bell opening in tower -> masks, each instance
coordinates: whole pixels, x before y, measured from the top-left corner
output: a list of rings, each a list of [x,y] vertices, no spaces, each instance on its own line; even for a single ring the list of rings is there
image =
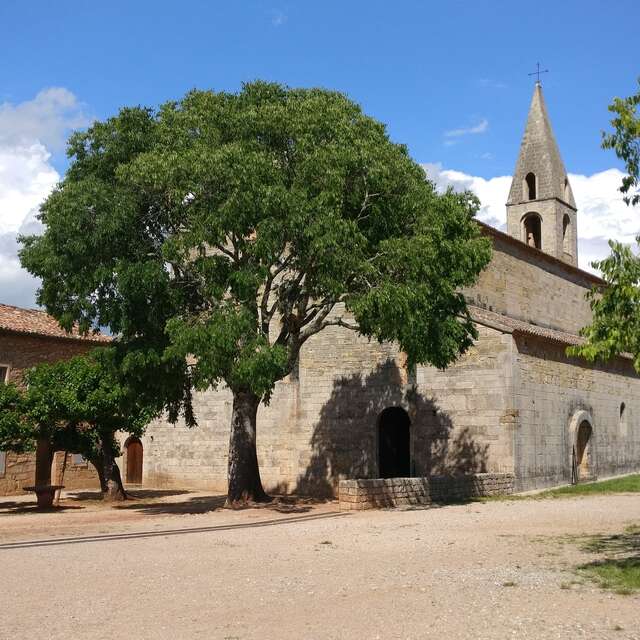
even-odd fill
[[[540,250],[541,248],[541,217],[536,213],[527,213],[522,220],[523,230],[523,239],[526,244]]]

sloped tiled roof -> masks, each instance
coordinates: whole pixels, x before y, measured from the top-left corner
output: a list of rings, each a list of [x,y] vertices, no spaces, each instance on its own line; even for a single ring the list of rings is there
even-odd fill
[[[81,335],[76,328],[70,333],[66,332],[53,317],[43,311],[32,309],[26,309],[0,303],[0,332],[5,331],[16,333],[92,342],[108,342],[112,339],[106,335],[100,333]]]
[[[558,343],[568,345],[580,345],[586,341],[580,336],[554,329],[540,326],[520,320],[473,305],[468,305],[469,310],[474,321],[508,333],[518,333],[541,338]]]

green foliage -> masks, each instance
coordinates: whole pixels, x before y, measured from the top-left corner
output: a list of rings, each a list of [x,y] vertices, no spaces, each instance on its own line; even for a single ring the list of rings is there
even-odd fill
[[[34,438],[41,437],[49,439],[55,450],[66,450],[81,453],[90,460],[105,443],[117,452],[113,434],[120,430],[140,436],[148,423],[159,411],[158,405],[145,404],[137,393],[124,381],[116,365],[116,353],[113,348],[95,349],[91,354],[53,363],[42,363],[27,372],[25,377],[26,387],[24,391],[10,385],[0,386],[0,448],[19,451],[32,448]]]
[[[377,340],[397,341],[412,361],[445,367],[470,345],[475,334],[460,288],[471,285],[490,258],[490,246],[473,220],[479,201],[468,194],[438,194],[402,145],[391,143],[383,125],[362,113],[361,108],[339,93],[317,89],[291,89],[275,84],[254,81],[237,94],[194,91],[157,109],[123,109],[118,115],[73,136],[69,144],[70,170],[42,207],[40,217],[46,228],[44,236],[22,238],[21,263],[43,282],[38,301],[67,327],[77,320],[85,331],[96,325],[109,326],[122,349],[122,364],[140,385],[164,397],[175,418],[179,404],[188,405],[191,381],[198,389],[225,383],[235,390],[248,390],[267,401],[276,381],[290,372],[305,341],[328,326],[345,326]]]
[[[12,384],[0,384],[0,449],[20,453],[33,450],[34,446],[34,439],[37,427],[28,415],[25,402],[25,395],[19,388]]]
[[[625,352],[633,356],[635,369],[640,372],[640,262],[629,246],[610,240],[611,255],[602,261],[594,262],[593,266],[601,270],[606,285],[594,288],[588,295],[593,315],[592,323],[580,332],[586,339],[586,344],[568,349],[569,354],[582,356],[590,361],[607,359]],[[640,200],[639,182],[640,162],[640,117],[638,110],[640,91],[635,95],[625,99],[616,98],[609,108],[617,116],[611,121],[615,132],[603,135],[603,147],[612,149],[625,162],[628,174],[624,179],[620,191],[627,194],[624,199],[627,204],[637,204]],[[635,241],[640,244],[640,235]]]
[[[581,335],[586,338],[586,344],[568,348],[568,354],[581,356],[590,361],[605,360],[622,353],[633,354],[635,370],[640,371],[640,315],[639,311],[640,297],[640,260],[632,251],[630,247],[610,240],[611,254],[602,261],[594,262],[594,266],[600,269],[607,285],[593,288],[587,295],[593,314],[592,324],[581,330]]]
[[[640,88],[637,94],[623,99],[615,98],[608,110],[617,115],[610,121],[614,129],[614,133],[603,133],[603,148],[614,150],[617,156],[625,162],[628,175],[624,177],[620,191],[626,195],[624,199],[626,203],[635,205],[640,202],[640,191],[638,190],[640,177],[640,114],[637,109],[640,104]],[[640,87],[640,77],[638,83]]]

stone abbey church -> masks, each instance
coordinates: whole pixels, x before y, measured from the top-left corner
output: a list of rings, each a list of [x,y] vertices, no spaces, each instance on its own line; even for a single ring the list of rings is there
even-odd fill
[[[258,411],[258,456],[266,489],[331,495],[340,479],[477,474],[507,474],[515,490],[525,490],[640,470],[640,382],[630,359],[620,358],[596,365],[566,355],[567,346],[579,343],[578,331],[590,322],[591,312],[584,294],[601,280],[577,267],[577,226],[580,222],[572,191],[551,127],[540,84],[536,85],[507,203],[507,234],[482,224],[493,243],[493,259],[474,287],[465,292],[479,335],[474,347],[445,371],[422,365],[411,371],[394,345],[370,342],[345,329],[334,326],[309,340],[303,349],[296,372],[278,384],[270,404]],[[158,486],[175,486],[225,490],[232,396],[224,391],[209,391],[195,397],[198,428],[154,422],[143,439],[143,483]]]

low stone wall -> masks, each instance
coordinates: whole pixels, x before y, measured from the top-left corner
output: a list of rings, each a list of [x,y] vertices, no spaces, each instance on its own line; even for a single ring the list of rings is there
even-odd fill
[[[499,473],[483,473],[483,474],[452,476],[438,476],[414,478],[368,479],[341,480],[338,489],[339,506],[341,510],[360,510],[414,505],[429,506],[432,502],[443,503],[460,501],[476,497],[513,494],[515,478],[513,474]]]
[[[439,476],[430,476],[429,481],[431,498],[433,502],[440,503],[456,502],[472,498],[505,495],[514,493],[515,475],[507,473],[480,473],[469,475]]]
[[[417,478],[369,479],[343,480],[339,481],[338,494],[340,510],[357,510],[414,505],[428,506],[431,502],[429,487],[429,478]]]

